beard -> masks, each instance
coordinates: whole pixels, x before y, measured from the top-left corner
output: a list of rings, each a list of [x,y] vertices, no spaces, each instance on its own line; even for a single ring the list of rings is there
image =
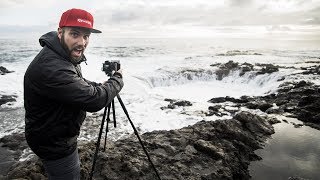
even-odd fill
[[[76,63],[77,64],[82,60],[84,55],[83,56],[83,51],[80,57],[73,57],[71,53],[73,53],[71,52],[79,48],[83,48],[84,50],[83,46],[78,46],[74,47],[71,49],[69,49],[69,48],[65,42],[64,33],[63,31],[61,39],[61,44],[63,48],[66,52],[72,63]]]

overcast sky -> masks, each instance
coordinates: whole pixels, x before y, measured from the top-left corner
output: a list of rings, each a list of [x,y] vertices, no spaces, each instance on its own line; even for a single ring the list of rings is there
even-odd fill
[[[68,9],[73,8],[82,8],[92,13],[95,19],[95,28],[103,30],[105,36],[126,37],[161,37],[166,36],[171,37],[180,36],[185,37],[228,36],[231,34],[235,36],[247,35],[258,36],[269,33],[288,34],[292,36],[305,35],[306,38],[320,38],[320,0],[208,0],[103,0],[77,0],[61,1],[29,0],[0,0],[0,13],[1,17],[0,26],[0,35],[8,33],[28,32],[41,33],[45,31],[56,30],[62,13]]]

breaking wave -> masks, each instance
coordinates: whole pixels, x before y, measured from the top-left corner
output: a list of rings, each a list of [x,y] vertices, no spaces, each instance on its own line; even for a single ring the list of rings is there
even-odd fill
[[[194,82],[201,81],[205,82],[206,81],[220,81],[224,83],[252,84],[254,84],[257,86],[264,86],[262,85],[278,82],[284,79],[284,74],[277,72],[272,73],[268,74],[259,74],[255,71],[247,72],[242,75],[240,70],[230,71],[229,75],[225,75],[222,79],[216,74],[220,71],[217,69],[185,69],[177,71],[172,71],[161,69],[159,69],[156,74],[154,73],[150,76],[147,75],[143,77],[142,76],[138,77],[138,76],[135,77],[147,83],[151,88],[156,87],[168,86],[181,85]]]

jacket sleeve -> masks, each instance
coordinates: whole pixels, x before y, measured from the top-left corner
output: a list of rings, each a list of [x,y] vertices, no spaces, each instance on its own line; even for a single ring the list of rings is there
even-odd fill
[[[85,82],[86,81],[89,85],[90,83],[92,86],[96,86],[103,85],[101,83],[97,83],[92,81],[86,80],[88,79],[83,78]]]
[[[59,64],[45,63],[41,68],[43,69],[41,70],[42,82],[37,83],[39,87],[39,92],[43,95],[48,97],[53,100],[72,105],[78,107],[84,111],[93,112],[97,111],[101,109],[111,102],[114,97],[119,93],[123,86],[122,78],[118,77],[113,77],[109,79],[106,83],[98,85],[96,82],[94,86],[93,83],[89,83],[83,78],[78,75],[73,65],[67,62],[61,62],[60,60]]]

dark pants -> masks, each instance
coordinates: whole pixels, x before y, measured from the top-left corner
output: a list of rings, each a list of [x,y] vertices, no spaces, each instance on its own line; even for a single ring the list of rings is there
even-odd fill
[[[48,176],[49,180],[80,180],[80,163],[79,159],[78,150],[76,149],[73,153],[63,158],[55,160],[42,160],[45,169]]]

